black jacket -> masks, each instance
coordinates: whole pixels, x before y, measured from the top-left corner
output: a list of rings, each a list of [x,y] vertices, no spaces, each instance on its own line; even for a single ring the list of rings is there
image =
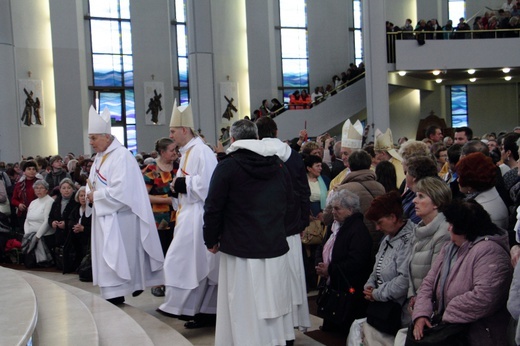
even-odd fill
[[[65,229],[56,228],[55,236],[56,238],[56,245],[63,245],[65,241],[66,237],[68,233],[67,225],[71,213],[78,203],[74,200],[74,196],[71,197],[62,214],[61,211],[61,205],[62,197],[58,196],[53,203],[51,210],[49,214],[48,223],[51,228],[52,226],[52,221],[65,221]]]
[[[289,159],[284,163],[291,177],[294,198],[292,206],[288,209],[287,216],[289,224],[286,229],[286,235],[291,236],[300,233],[309,225],[310,205],[310,188],[308,182],[306,170],[301,156],[293,149]]]
[[[286,253],[289,249],[286,239],[286,228],[288,224],[287,211],[293,201],[291,180],[287,169],[281,160],[275,156],[265,157],[248,150],[241,149],[226,156],[217,166],[212,177],[204,208],[204,239],[207,247],[212,248],[215,244],[220,243],[220,251],[227,254],[243,258],[271,258],[278,257]]]

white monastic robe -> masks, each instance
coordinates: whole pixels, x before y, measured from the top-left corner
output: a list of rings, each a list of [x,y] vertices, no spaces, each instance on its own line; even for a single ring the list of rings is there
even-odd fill
[[[193,316],[198,313],[216,313],[216,300],[218,277],[218,260],[220,255],[211,254],[206,248],[203,237],[203,224],[204,202],[208,194],[210,180],[217,163],[216,156],[208,146],[199,137],[195,137],[180,149],[181,159],[177,176],[186,178],[187,194],[179,194],[178,201],[176,223],[174,231],[174,237],[168,249],[165,259],[165,301],[158,309],[171,314]]]
[[[137,161],[115,138],[108,148],[103,152],[97,154],[89,176],[94,191],[93,198],[92,239],[91,243],[93,276],[93,283],[100,286],[102,297],[106,299],[127,295],[150,286],[164,284],[163,264],[164,258],[146,188]],[[87,193],[91,190],[87,186]]]

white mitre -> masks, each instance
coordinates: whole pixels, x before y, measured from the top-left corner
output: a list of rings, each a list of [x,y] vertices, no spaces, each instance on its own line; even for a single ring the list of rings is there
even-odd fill
[[[190,103],[186,106],[177,106],[177,100],[175,99],[170,123],[170,127],[188,127],[194,129],[194,123],[192,109]]]
[[[358,149],[362,148],[363,127],[360,121],[358,119],[353,125],[348,118],[343,125],[342,132],[341,147],[344,148]]]
[[[384,134],[377,128],[375,132],[375,137],[374,150],[378,151],[387,151],[391,156],[400,161],[402,161],[402,158],[394,148],[392,132],[389,127]]]
[[[110,112],[106,106],[101,114],[98,114],[92,105],[89,110],[89,114],[88,131],[89,134],[111,134],[111,117]]]

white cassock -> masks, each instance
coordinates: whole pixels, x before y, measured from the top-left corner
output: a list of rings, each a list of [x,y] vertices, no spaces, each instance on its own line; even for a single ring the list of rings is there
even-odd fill
[[[108,299],[127,295],[150,286],[156,286],[164,283],[163,265],[164,258],[146,188],[137,162],[127,149],[115,139],[104,152],[97,154],[89,176],[94,192],[91,251],[92,255],[93,284],[100,286],[102,298]],[[91,190],[87,186],[87,193]]]
[[[287,254],[278,257],[265,259],[255,259],[243,258],[221,253],[220,264],[220,274],[215,346],[272,345],[285,345],[287,340],[295,340],[292,313],[291,280],[287,274],[289,270],[289,259]]]
[[[187,193],[179,195],[178,199],[177,214],[173,240],[168,249],[165,259],[165,301],[158,309],[171,314],[193,316],[198,313],[215,314],[216,310],[219,254],[215,255],[209,252],[205,245],[203,237],[203,224],[204,202],[208,194],[210,180],[217,163],[215,154],[199,137],[195,137],[180,149],[181,159],[176,177],[185,177]]]

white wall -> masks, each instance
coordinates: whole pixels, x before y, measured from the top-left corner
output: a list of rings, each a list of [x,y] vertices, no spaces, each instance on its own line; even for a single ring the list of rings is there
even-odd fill
[[[349,63],[354,62],[354,52],[348,50],[349,42],[349,37],[353,36],[349,31],[349,27],[353,27],[353,23],[351,18],[352,6],[350,1],[337,1],[307,0],[309,64],[309,72],[310,92],[311,94],[316,86],[325,86],[332,83],[332,77],[346,71],[349,67]]]
[[[19,79],[34,79],[43,81],[43,101],[42,108],[45,114],[45,126],[39,126],[21,127],[21,154],[27,156],[58,154],[58,149],[56,123],[55,90],[54,77],[49,3],[46,1],[17,0],[11,2],[11,6],[13,22],[13,33],[15,50],[16,72],[17,85]],[[20,120],[22,110],[18,109],[17,116]],[[27,76],[29,70],[32,77]],[[18,99],[10,101],[18,103]]]
[[[415,0],[402,0],[400,1],[389,1],[385,2],[386,8],[385,7],[387,20],[393,23],[397,26],[401,27],[405,24],[405,20],[409,18],[412,20],[412,25],[415,26],[418,20],[417,11],[417,6]]]

